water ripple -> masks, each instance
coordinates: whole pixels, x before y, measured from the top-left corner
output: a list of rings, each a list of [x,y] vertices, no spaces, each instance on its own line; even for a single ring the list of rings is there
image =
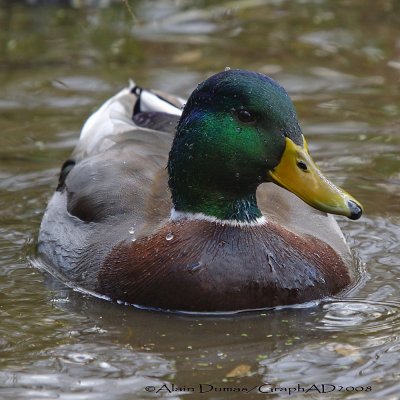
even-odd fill
[[[336,300],[325,304],[321,307],[325,312],[324,318],[319,320],[319,324],[316,325],[316,329],[332,331],[355,331],[359,334],[368,333],[380,333],[389,331],[392,332],[400,328],[400,303],[396,302],[385,302],[371,301],[352,298],[354,299]]]

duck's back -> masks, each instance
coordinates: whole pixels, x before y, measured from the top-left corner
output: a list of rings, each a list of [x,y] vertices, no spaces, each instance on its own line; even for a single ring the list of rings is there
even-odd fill
[[[172,207],[167,180],[166,165],[176,125],[179,117],[182,100],[142,90],[132,85],[106,102],[99,110],[90,117],[83,127],[80,139],[70,159],[64,164],[57,189],[47,207],[40,230],[38,248],[42,257],[48,266],[55,267],[72,282],[90,288],[94,281],[97,270],[110,250],[121,241],[134,240],[149,234],[167,221]]]

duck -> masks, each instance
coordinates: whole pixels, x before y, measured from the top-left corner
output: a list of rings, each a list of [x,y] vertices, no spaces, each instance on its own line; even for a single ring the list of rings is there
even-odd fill
[[[155,90],[141,88],[133,82],[104,103],[84,124],[77,144],[70,157],[62,166],[57,187],[48,204],[41,223],[37,249],[42,262],[68,285],[111,300],[147,309],[189,312],[228,312],[270,308],[305,303],[344,293],[357,279],[355,260],[333,214],[357,220],[364,212],[360,202],[326,178],[312,159],[293,104],[285,89],[270,77],[257,72],[238,69],[227,69],[209,77],[197,86],[187,100]]]

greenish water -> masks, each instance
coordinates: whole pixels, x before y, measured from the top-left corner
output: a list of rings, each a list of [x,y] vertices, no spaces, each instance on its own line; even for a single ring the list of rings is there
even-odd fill
[[[180,398],[204,399],[301,398],[400,399],[400,299],[400,3],[396,1],[318,1],[250,0],[224,2],[187,0],[130,1],[134,18],[120,1],[106,7],[29,6],[20,1],[0,1],[0,399],[110,399]],[[227,66],[263,71],[282,83],[293,99],[314,158],[331,179],[346,188],[365,205],[365,217],[356,222],[338,218],[341,226],[364,271],[361,284],[345,298],[326,300],[313,307],[281,310],[227,317],[195,317],[142,311],[87,296],[62,286],[32,265],[37,234],[45,206],[56,185],[58,170],[76,143],[81,125],[91,112],[133,77],[139,84],[187,96],[199,81]],[[276,392],[270,395],[270,387],[290,387],[299,384],[307,389],[313,384],[335,384],[337,390],[328,394]],[[219,388],[256,388],[247,394],[212,390],[206,384]],[[170,393],[172,383],[184,390]],[[154,386],[155,392],[146,391],[146,386]]]

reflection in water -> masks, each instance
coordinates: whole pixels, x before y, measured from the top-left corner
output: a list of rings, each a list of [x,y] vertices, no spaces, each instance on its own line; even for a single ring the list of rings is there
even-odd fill
[[[136,19],[117,1],[105,8],[51,6],[27,6],[23,1],[0,1],[0,123],[1,135],[0,162],[0,398],[26,398],[123,399],[157,397],[144,388],[169,383],[194,387],[202,382],[219,386],[255,386],[267,382],[280,386],[320,383],[348,386],[373,386],[372,394],[349,392],[337,396],[353,398],[396,398],[400,388],[397,369],[400,349],[399,326],[400,201],[399,196],[400,165],[399,106],[399,1],[370,2],[367,8],[363,2],[309,1],[274,2],[257,0],[223,2],[129,1]],[[333,181],[350,189],[365,205],[367,216],[356,224],[344,219],[338,220],[351,246],[364,265],[363,280],[344,298],[330,299],[305,307],[221,317],[188,316],[142,311],[73,292],[29,265],[26,258],[34,253],[35,240],[44,207],[56,183],[59,167],[72,149],[85,116],[132,77],[142,84],[186,96],[199,80],[227,66],[264,71],[283,83],[294,100],[314,157]],[[243,393],[231,393],[228,398],[243,399]],[[227,398],[226,394],[214,392],[212,399]],[[183,394],[173,393],[168,398],[183,398]],[[205,395],[195,393],[189,396],[202,399]]]

